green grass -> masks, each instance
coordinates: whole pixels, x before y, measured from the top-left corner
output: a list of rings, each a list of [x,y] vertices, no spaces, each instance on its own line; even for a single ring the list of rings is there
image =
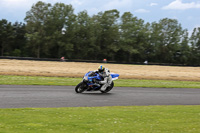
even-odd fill
[[[0,132],[7,133],[21,133],[25,132],[36,133],[76,133],[109,133],[113,132],[120,133],[126,133],[130,132],[135,133],[158,133],[162,132],[167,133],[200,133],[200,106],[128,106],[126,107],[86,107],[64,108],[33,108],[11,109],[0,109]]]
[[[31,76],[14,76],[0,75],[0,84],[9,85],[59,85],[74,86],[78,84],[78,83],[82,81],[82,78],[75,78],[57,77],[49,77]],[[169,88],[200,88],[200,82],[188,81],[178,81],[160,80],[145,80],[127,79],[119,79],[115,81],[114,80],[115,86],[126,87],[150,87]]]
[[[119,79],[115,84],[116,86],[127,87],[145,87],[162,88],[200,88],[200,82],[190,81],[179,81],[163,80],[142,80],[126,79]]]
[[[200,105],[196,106],[144,106],[100,107],[85,107],[63,108],[31,108],[9,109],[0,109],[0,133],[26,133],[24,132],[33,133],[37,132],[48,133],[108,133],[108,132],[125,133],[131,132],[138,133],[181,133],[200,133]],[[6,76],[0,75],[0,84],[19,85],[76,85],[83,79],[79,78],[50,77],[19,76]],[[144,80],[124,79],[120,79],[115,81],[115,86],[132,87],[159,87],[190,88],[200,88],[200,82],[178,81],[154,80]]]
[[[81,83],[82,78],[73,78],[57,77],[50,77],[34,76],[16,76],[4,75],[0,75],[0,84],[9,85],[61,85],[72,86],[70,85],[74,86],[78,84],[80,81]]]

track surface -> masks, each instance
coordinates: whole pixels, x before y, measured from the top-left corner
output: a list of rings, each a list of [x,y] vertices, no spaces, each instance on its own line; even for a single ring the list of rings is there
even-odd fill
[[[127,88],[119,87],[115,87],[111,92],[106,94],[102,94],[99,92],[93,92],[80,94],[76,94],[74,90],[75,86],[38,86],[4,85],[0,85],[0,108],[14,108],[37,107],[80,107],[103,106],[117,106],[140,105],[200,105],[200,89],[191,89],[175,88],[171,89],[161,88],[135,88],[125,87]]]

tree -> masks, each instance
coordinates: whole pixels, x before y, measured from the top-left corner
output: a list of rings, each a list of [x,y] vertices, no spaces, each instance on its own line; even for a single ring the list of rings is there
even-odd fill
[[[117,22],[118,22],[119,15],[119,11],[115,10],[108,10],[110,11],[105,11],[102,15],[101,13],[98,15],[101,15],[99,22],[100,22],[100,35],[97,43],[100,48],[99,56],[100,58],[98,59],[108,58],[106,59],[114,60],[115,58],[115,54],[119,49],[119,27]]]
[[[183,33],[181,37],[180,49],[177,53],[176,56],[178,56],[177,58],[179,59],[175,61],[177,62],[175,63],[179,63],[185,65],[189,64],[190,58],[191,49],[189,45],[189,41],[188,32],[187,30],[183,30]]]
[[[175,61],[175,56],[177,52],[179,49],[181,37],[182,32],[182,28],[178,21],[174,19],[170,19],[166,18],[165,19],[161,19],[158,23],[153,22],[152,25],[152,39],[151,43],[155,46],[155,61],[163,63],[174,63]]]
[[[45,38],[46,34],[47,34],[45,29],[45,25],[48,19],[48,17],[50,13],[51,4],[47,4],[43,2],[39,1],[39,2],[32,6],[31,10],[26,13],[25,21],[27,22],[27,27],[26,25],[27,32],[26,37],[27,35],[29,46],[29,47],[32,51],[33,55],[34,55],[38,58],[40,58],[42,54],[48,51],[47,48],[46,46],[45,48],[45,42],[46,42]]]
[[[6,21],[8,20],[2,19],[0,22],[0,44],[1,52],[1,56],[8,55],[9,55],[9,52],[10,46],[14,38],[13,29],[11,22]]]
[[[9,54],[12,56],[28,56],[28,51],[24,48],[26,47],[26,43],[25,32],[26,34],[25,28],[25,24],[23,23],[16,22],[11,26],[13,26],[14,38],[14,40],[11,46],[12,48],[12,52]]]
[[[76,51],[76,55],[73,55],[77,58],[82,59],[86,59],[88,56],[89,48],[88,50],[90,43],[90,18],[86,11],[81,11],[83,12],[78,13],[77,18],[75,24],[75,31],[73,43],[74,43],[74,50]]]
[[[152,40],[151,35],[152,35],[151,32],[152,28],[150,23],[146,23],[144,26],[144,27],[141,32],[142,33],[141,38],[140,36],[143,45],[142,49],[143,48],[140,54],[141,58],[141,61],[140,62],[146,61],[150,62],[154,60],[153,57],[154,59],[154,45],[151,44],[151,38]]]
[[[70,5],[66,5],[62,3],[56,3],[51,9],[49,14],[48,17],[47,22],[45,25],[45,29],[47,32],[46,38],[47,36],[46,46],[48,47],[49,53],[50,55],[48,56],[59,58],[57,57],[65,56],[70,57],[70,53],[69,52],[73,51],[73,45],[71,40],[72,40],[73,24],[75,20],[75,16],[76,17],[73,12],[74,10],[72,6]]]
[[[200,65],[200,27],[196,28],[194,28],[193,32],[190,38],[191,48],[191,57],[190,64],[195,65]]]
[[[142,53],[143,55],[144,53],[144,21],[135,17],[129,12],[125,12],[122,16],[121,18],[120,33],[121,38],[120,39],[120,49],[118,54],[122,53],[121,54],[122,57],[124,54],[124,58],[119,59],[122,60],[124,60],[128,62],[139,61],[140,61]]]
[[[138,18],[129,12],[124,12],[120,18],[119,14],[121,13],[115,9],[102,12],[92,16],[88,15],[87,11],[82,11],[75,15],[72,5],[66,5],[63,3],[57,3],[53,5],[39,1],[31,7],[31,8],[27,13],[25,18],[26,24],[16,22],[12,25],[11,23],[4,19],[0,21],[0,49],[1,55],[18,56],[30,56],[40,58],[59,58],[62,56],[72,59],[101,60],[105,58],[109,60],[127,63],[138,62],[143,62],[146,60],[156,63],[173,63],[199,65],[200,63],[200,28],[195,28],[191,37],[188,37],[188,32],[185,28],[184,31],[176,19],[163,18],[158,22],[148,23],[144,23],[144,20]]]

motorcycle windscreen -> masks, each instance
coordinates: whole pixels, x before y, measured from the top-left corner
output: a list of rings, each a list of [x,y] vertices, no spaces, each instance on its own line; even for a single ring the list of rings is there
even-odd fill
[[[112,80],[114,80],[118,79],[119,75],[120,74],[117,74],[111,73]]]

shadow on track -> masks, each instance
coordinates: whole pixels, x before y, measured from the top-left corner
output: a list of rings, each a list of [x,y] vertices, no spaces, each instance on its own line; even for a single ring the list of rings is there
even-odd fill
[[[88,95],[96,95],[100,96],[105,95],[103,96],[108,95],[114,95],[114,93],[77,93],[75,94]]]

